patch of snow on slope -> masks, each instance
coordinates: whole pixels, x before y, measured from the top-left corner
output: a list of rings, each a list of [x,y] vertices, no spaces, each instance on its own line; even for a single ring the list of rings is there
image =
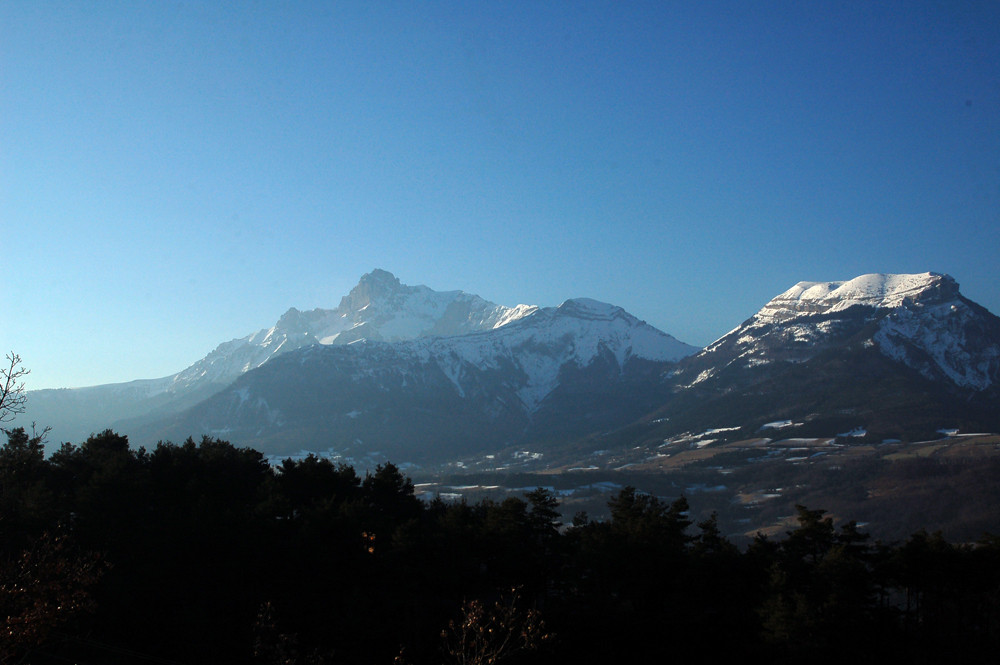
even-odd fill
[[[527,410],[532,411],[559,385],[558,376],[563,363],[560,358],[541,354],[535,354],[524,359],[520,366],[527,376],[527,382],[525,386],[516,392]]]
[[[454,362],[439,362],[438,365],[445,375],[456,388],[460,397],[465,397],[465,391],[462,385],[461,379],[462,375],[462,361],[455,358],[453,353],[449,359]]]
[[[512,308],[502,308],[506,311],[499,312],[496,318],[496,322],[493,326],[494,329],[499,328],[512,322],[534,313],[540,307],[533,305],[520,304]]]
[[[715,368],[711,369],[708,369],[701,372],[699,374],[687,387],[692,387],[712,377],[715,373]]]

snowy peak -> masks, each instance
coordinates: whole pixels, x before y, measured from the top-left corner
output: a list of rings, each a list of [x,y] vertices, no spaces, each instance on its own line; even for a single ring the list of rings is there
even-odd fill
[[[536,326],[540,333],[545,330],[545,336],[554,337],[570,335],[579,340],[576,344],[577,364],[586,365],[596,357],[602,348],[613,353],[620,367],[629,358],[633,357],[656,361],[674,362],[698,352],[698,348],[684,343],[636,318],[620,307],[588,298],[576,298],[565,301],[557,307],[540,309],[534,317],[526,317],[519,327]],[[544,325],[536,325],[544,321]]]
[[[870,274],[839,282],[801,282],[773,299],[748,321],[705,349],[699,356],[714,363],[716,370],[733,365],[749,368],[783,362],[804,363],[824,350],[844,347],[859,342],[866,348],[876,347],[882,355],[916,370],[929,379],[948,382],[960,388],[982,391],[1000,383],[1000,319],[962,297],[957,283],[951,276],[929,272],[918,274]]]
[[[436,341],[440,356],[458,360],[478,367],[499,365],[501,357],[519,369],[526,382],[518,391],[519,398],[528,410],[532,411],[559,386],[562,368],[571,365],[580,368],[588,367],[601,357],[613,360],[620,372],[632,358],[658,362],[675,362],[697,352],[697,348],[686,344],[632,316],[619,307],[588,299],[573,299],[553,308],[537,308],[519,320],[491,332]],[[445,371],[450,376],[457,376],[454,369]]]
[[[491,329],[518,319],[536,309],[526,305],[510,308],[487,301],[478,296],[460,291],[437,292],[423,285],[411,286],[402,284],[399,279],[387,271],[376,269],[362,277],[357,285],[342,299],[339,307],[316,328],[315,334],[322,344],[343,344],[361,340],[397,342],[428,336],[450,336]]]
[[[601,320],[610,320],[620,317],[632,317],[620,307],[587,298],[568,299],[558,306],[557,311],[560,315],[569,316],[582,319]]]
[[[445,337],[498,328],[536,312],[538,307],[522,305],[512,308],[499,305],[462,291],[437,292],[424,285],[407,286],[387,270],[376,269],[361,277],[357,285],[341,299],[339,308],[301,311],[293,307],[286,311],[272,327],[220,345],[206,357],[174,376],[170,389],[176,391],[206,383],[227,384],[249,370],[259,367],[276,355],[311,345],[345,345],[362,340],[396,342],[426,337]]]
[[[955,297],[923,300],[920,305],[903,306],[892,310],[881,320],[872,340],[884,355],[917,370],[927,378],[944,380],[962,388],[981,391],[1000,385],[1000,319],[960,296],[956,286]]]
[[[416,367],[434,366],[441,377],[446,377],[457,395],[464,397],[477,392],[479,383],[498,381],[508,389],[527,413],[533,413],[561,385],[566,369],[587,370],[597,362],[617,375],[625,372],[632,359],[656,363],[675,362],[696,352],[697,348],[683,343],[627,313],[622,308],[588,299],[573,299],[555,307],[542,308],[523,306],[512,310],[495,306],[494,314],[507,315],[510,320],[488,318],[479,329],[460,335],[426,335],[390,343],[370,337],[365,340],[372,343],[352,347],[350,355],[344,349],[315,347],[309,350],[307,358],[322,358],[343,368],[352,367],[342,373],[357,384],[394,367],[405,377]],[[462,293],[447,308],[465,322],[471,304],[486,302]],[[502,376],[502,379],[486,379],[485,376]],[[438,321],[447,321],[447,315]]]
[[[288,321],[289,313],[285,314],[279,324],[269,329],[263,329],[249,336],[221,344],[203,359],[173,376],[167,391],[176,392],[209,384],[222,385],[228,384],[244,373],[260,366],[276,355],[319,343],[307,330],[296,330],[296,326],[289,323],[302,323],[293,315]]]
[[[869,274],[860,276],[845,282],[812,283],[808,282],[801,282],[783,296],[787,296],[794,292],[798,292],[798,299],[825,302],[838,302],[848,304],[865,304],[878,307],[898,307],[908,299],[912,301],[924,298],[927,294],[953,296],[958,294],[958,285],[951,276],[928,272],[919,274]]]
[[[860,276],[848,281],[826,282],[800,282],[765,305],[756,316],[763,321],[775,322],[797,316],[841,311],[858,305],[879,308],[897,308],[909,303],[928,303],[958,297],[958,285],[951,276],[928,272],[919,274],[869,274]]]

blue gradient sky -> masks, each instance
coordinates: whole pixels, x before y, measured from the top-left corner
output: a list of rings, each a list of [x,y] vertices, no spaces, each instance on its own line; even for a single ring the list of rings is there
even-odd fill
[[[223,342],[271,325],[287,308],[334,307],[364,272],[384,267],[406,283],[473,292],[498,303],[552,305],[579,295],[615,303],[686,342],[704,346],[750,316],[768,299],[801,280],[839,280],[870,272],[947,272],[960,281],[964,295],[1000,314],[1000,2],[959,2],[575,2],[211,3],[164,2],[0,2],[0,228],[3,242],[2,347],[23,355],[32,389],[154,378],[181,370]]]

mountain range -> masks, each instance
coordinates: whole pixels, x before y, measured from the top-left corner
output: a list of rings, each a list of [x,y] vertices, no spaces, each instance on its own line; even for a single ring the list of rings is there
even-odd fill
[[[421,465],[498,466],[519,460],[553,468],[580,463],[611,450],[637,450],[653,456],[670,437],[713,430],[722,441],[779,433],[783,436],[818,437],[853,432],[856,439],[911,440],[945,427],[967,431],[1000,431],[1000,319],[962,296],[954,279],[943,274],[865,275],[845,282],[801,282],[764,305],[758,313],[703,350],[683,343],[613,305],[582,298],[568,300],[557,307],[502,306],[461,291],[437,292],[423,286],[406,286],[385,270],[367,273],[335,309],[288,310],[273,326],[221,345],[187,369],[169,377],[85,388],[29,392],[28,420],[53,427],[52,438],[72,442],[108,426],[128,434],[135,445],[211,434],[279,457],[310,449],[349,460],[385,459]]]

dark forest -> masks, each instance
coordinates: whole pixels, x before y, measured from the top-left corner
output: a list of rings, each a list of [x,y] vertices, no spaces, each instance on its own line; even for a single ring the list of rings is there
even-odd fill
[[[364,474],[315,456],[271,467],[260,452],[211,438],[136,450],[110,429],[45,457],[41,434],[9,429],[0,459],[0,663],[194,663],[327,664],[717,662],[724,658],[766,659],[771,662],[950,662],[992,657],[1000,644],[1000,537],[985,535],[976,543],[953,543],[922,530],[899,542],[875,542],[852,522],[836,523],[819,508],[799,506],[797,527],[781,538],[758,537],[741,549],[722,536],[713,518],[693,524],[685,497],[663,499],[626,487],[609,501],[610,518],[595,522],[582,513],[562,525],[556,496],[541,488],[518,497],[469,503],[419,500],[409,479],[390,463]]]

